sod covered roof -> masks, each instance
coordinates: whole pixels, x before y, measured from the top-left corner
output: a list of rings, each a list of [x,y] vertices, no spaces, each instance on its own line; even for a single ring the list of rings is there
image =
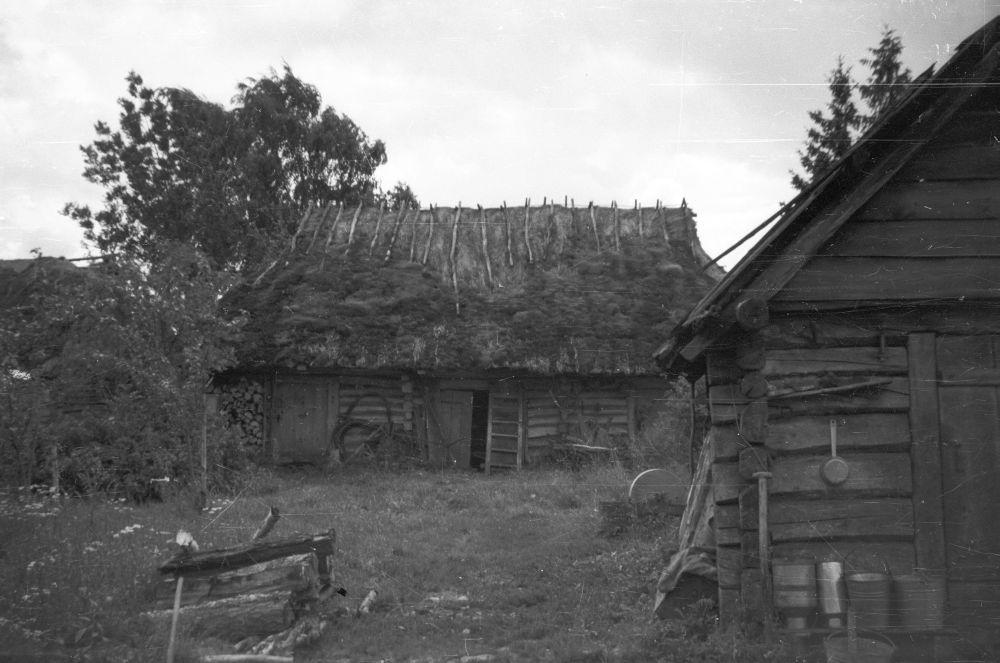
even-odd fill
[[[693,214],[686,206],[642,208],[541,206],[487,209],[463,207],[397,211],[335,207],[309,210],[284,254],[227,298],[227,307],[246,316],[245,341],[240,350],[241,368],[428,370],[442,372],[505,369],[534,374],[655,374],[651,355],[664,336],[722,275],[720,269],[710,266],[697,237]]]

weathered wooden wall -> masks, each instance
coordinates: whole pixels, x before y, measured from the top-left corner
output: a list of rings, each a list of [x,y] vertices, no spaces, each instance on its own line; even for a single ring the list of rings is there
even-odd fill
[[[666,407],[663,395],[669,384],[658,378],[512,378],[501,380],[483,378],[445,379],[410,375],[318,374],[284,374],[249,378],[263,396],[258,416],[266,437],[266,455],[276,462],[318,461],[328,453],[331,438],[346,421],[378,425],[391,421],[394,431],[410,435],[426,460],[441,464],[460,462],[467,467],[469,459],[469,421],[454,421],[469,416],[473,391],[489,393],[491,430],[499,449],[509,447],[522,464],[535,464],[551,458],[557,446],[569,443],[603,446],[634,444],[641,434],[644,421],[639,412],[652,413]],[[362,426],[346,430],[342,441],[345,452],[351,454],[371,431]],[[245,375],[232,384],[247,383]]]

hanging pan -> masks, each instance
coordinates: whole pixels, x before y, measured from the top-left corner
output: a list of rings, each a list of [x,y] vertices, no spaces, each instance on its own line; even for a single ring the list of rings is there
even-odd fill
[[[844,483],[847,479],[850,472],[850,468],[847,462],[841,457],[837,457],[837,423],[836,419],[830,419],[830,435],[831,457],[824,462],[820,469],[820,473],[823,480],[828,484],[834,486],[838,486]]]

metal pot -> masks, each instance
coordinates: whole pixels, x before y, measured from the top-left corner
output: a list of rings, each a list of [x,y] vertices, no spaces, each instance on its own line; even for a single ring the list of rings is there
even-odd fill
[[[848,479],[850,472],[849,464],[842,458],[837,456],[837,421],[834,419],[830,419],[830,428],[831,457],[824,462],[820,469],[820,473],[823,480],[830,485],[837,486],[843,484]]]

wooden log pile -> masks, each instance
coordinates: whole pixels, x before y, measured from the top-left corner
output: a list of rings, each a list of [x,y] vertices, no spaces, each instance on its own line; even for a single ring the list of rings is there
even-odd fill
[[[246,450],[255,450],[263,448],[265,435],[265,389],[263,383],[242,378],[238,382],[223,384],[218,387],[220,393],[219,408],[229,426],[236,430]]]

